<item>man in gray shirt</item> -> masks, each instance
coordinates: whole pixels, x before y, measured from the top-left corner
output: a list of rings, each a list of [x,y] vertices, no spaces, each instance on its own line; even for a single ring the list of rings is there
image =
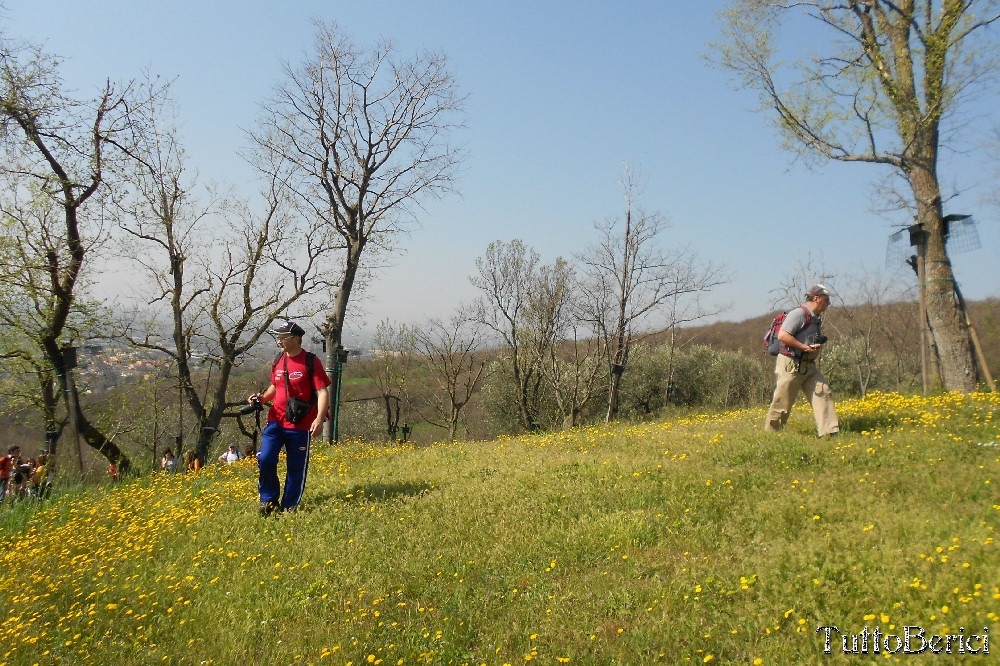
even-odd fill
[[[793,405],[800,391],[804,392],[811,402],[819,436],[839,434],[839,427],[831,390],[816,364],[824,338],[821,332],[822,314],[830,305],[830,292],[824,285],[816,284],[807,291],[805,304],[788,312],[778,334],[781,347],[775,366],[776,386],[765,425],[766,431],[781,431],[786,424]]]

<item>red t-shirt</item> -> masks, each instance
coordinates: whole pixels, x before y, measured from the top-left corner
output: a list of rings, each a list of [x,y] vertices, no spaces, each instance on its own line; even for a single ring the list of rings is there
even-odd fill
[[[290,393],[294,397],[308,401],[312,393],[309,386],[308,369],[306,365],[307,351],[301,350],[299,354],[293,357],[283,354],[274,366],[271,381],[277,390],[266,420],[276,422],[283,428],[308,430],[317,416],[317,407],[314,403],[306,416],[296,425],[286,420],[286,390],[284,375],[286,358]],[[313,388],[318,392],[331,384],[329,379],[318,356],[313,356]]]

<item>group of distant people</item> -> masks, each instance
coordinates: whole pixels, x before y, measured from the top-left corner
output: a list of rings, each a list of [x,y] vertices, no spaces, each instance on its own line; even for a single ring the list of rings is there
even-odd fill
[[[35,459],[21,459],[21,448],[17,445],[13,445],[8,448],[8,453],[0,459],[0,503],[6,502],[7,497],[16,498],[34,498],[41,499],[46,497],[50,494],[55,473],[54,462],[47,450],[43,449]]]
[[[239,452],[235,444],[230,444],[227,451],[218,457],[219,462],[230,465],[246,456],[255,456],[253,446],[249,445],[244,453]],[[164,473],[171,474],[178,472],[180,468],[178,460],[172,449],[167,448],[160,462],[161,469]],[[184,469],[188,472],[196,472],[202,468],[202,461],[191,451],[186,451],[184,455]],[[117,467],[113,462],[109,467],[107,472],[110,480],[114,483],[120,480]]]
[[[232,464],[246,457],[252,457],[256,455],[252,444],[248,445],[245,451],[241,453],[235,444],[230,444],[225,452],[217,458],[219,462],[225,464]],[[169,474],[176,473],[180,468],[179,462],[172,449],[167,448],[160,462],[162,471]],[[184,470],[190,472],[201,470],[202,465],[201,460],[191,450],[184,453]]]

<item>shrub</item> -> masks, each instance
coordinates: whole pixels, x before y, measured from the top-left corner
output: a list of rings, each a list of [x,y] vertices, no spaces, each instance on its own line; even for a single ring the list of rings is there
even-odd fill
[[[624,417],[644,418],[662,409],[665,403],[668,372],[669,349],[666,345],[657,347],[639,344],[635,346],[630,353],[627,370],[621,385],[619,401],[619,413]],[[606,406],[606,397],[603,402]]]
[[[339,412],[339,435],[342,440],[359,439],[370,442],[384,441],[386,437],[385,412],[381,402],[374,400],[361,400],[352,402],[342,403]]]
[[[675,405],[697,405],[708,404],[711,398],[711,391],[704,381],[718,352],[705,345],[694,345],[682,350],[676,350],[672,363],[672,370],[669,375],[670,391],[670,402]]]
[[[717,352],[702,379],[705,404],[726,408],[756,404],[766,401],[771,391],[771,383],[763,371],[759,362],[744,353],[736,351]]]
[[[912,360],[905,360],[888,351],[874,350],[861,337],[848,337],[831,341],[826,347],[820,361],[823,374],[837,396],[863,396],[869,392],[878,390],[884,392],[912,390],[920,384],[919,364]]]
[[[717,351],[705,345],[695,345],[682,349],[674,348],[672,359],[670,345],[663,345],[653,348],[638,346],[630,357],[627,381],[623,381],[622,398],[622,414],[642,418],[667,406],[668,396],[670,404],[693,406],[707,405],[727,407],[760,403],[765,401],[771,389],[769,379],[756,359],[740,351]]]

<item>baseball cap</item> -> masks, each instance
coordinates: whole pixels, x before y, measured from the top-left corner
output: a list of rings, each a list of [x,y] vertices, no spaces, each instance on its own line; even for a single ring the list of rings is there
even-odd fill
[[[821,284],[813,284],[807,292],[807,297],[811,297],[819,295],[823,295],[830,296],[830,292],[828,288]]]
[[[295,323],[285,319],[284,321],[276,322],[277,326],[269,332],[273,335],[278,335],[289,334],[294,336],[303,337],[305,334],[305,330]]]

